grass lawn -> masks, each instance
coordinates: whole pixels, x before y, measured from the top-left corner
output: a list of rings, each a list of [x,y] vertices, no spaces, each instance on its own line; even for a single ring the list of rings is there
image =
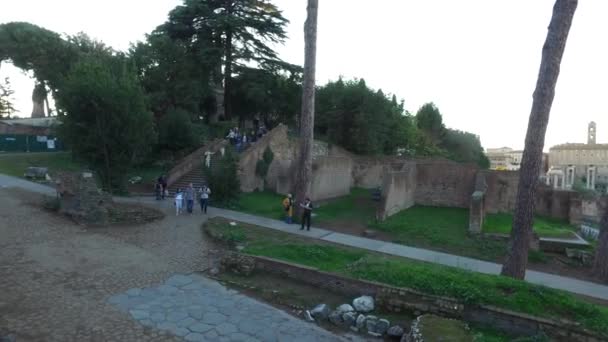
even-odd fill
[[[395,242],[407,245],[443,251],[459,255],[488,260],[497,260],[504,256],[506,251],[506,242],[487,239],[468,235],[469,209],[455,208],[414,206],[395,215],[380,223],[373,224],[373,228],[393,235]]]
[[[540,216],[536,216],[534,220],[533,229],[540,237],[563,238],[570,238],[574,237],[573,233],[576,229],[567,222],[561,220]],[[502,213],[500,214],[487,214],[484,222],[483,231],[489,233],[510,234],[512,226],[513,214]]]
[[[231,227],[228,220],[216,217],[205,224],[207,232],[220,239],[241,244],[245,253],[269,257],[313,267],[326,271],[367,280],[380,282],[395,286],[415,289],[429,294],[452,297],[469,304],[483,304],[548,318],[564,318],[576,321],[588,329],[604,334],[608,333],[608,308],[603,307],[585,302],[565,292],[551,289],[504,277],[480,274],[449,267],[378,254],[358,249],[345,247],[245,224]],[[454,218],[463,214],[455,212]]]
[[[70,152],[46,152],[42,153],[30,153],[0,154],[0,173],[22,178],[27,167],[46,167],[49,169],[49,173],[52,175],[60,171],[76,171],[82,169],[84,165],[76,160],[73,160]]]
[[[315,216],[313,224],[318,224],[329,223],[340,220],[358,220],[367,223],[374,219],[375,215],[375,208],[367,205],[359,205],[360,200],[367,199],[371,196],[369,190],[354,188],[349,195],[335,199],[318,203],[314,203],[316,208],[314,211]],[[241,194],[233,209],[251,214],[274,219],[284,219],[284,212],[282,208],[282,202],[285,196],[271,192],[265,191],[263,192],[254,192]]]

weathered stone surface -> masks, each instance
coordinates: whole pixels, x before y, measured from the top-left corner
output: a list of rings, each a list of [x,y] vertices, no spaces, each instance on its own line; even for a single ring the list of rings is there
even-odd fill
[[[369,315],[366,318],[365,322],[367,331],[375,331],[375,327],[378,320],[377,316]]]
[[[390,337],[396,338],[400,338],[403,336],[404,332],[404,328],[398,325],[396,325],[391,327],[387,330],[387,335]]]
[[[354,309],[350,304],[343,304],[339,306],[338,306],[335,311],[336,311],[341,315],[347,312],[351,312],[355,310]]]
[[[357,317],[355,324],[358,329],[360,330],[364,328],[365,328],[366,324],[366,316],[362,314],[359,314]]]
[[[367,313],[370,312],[374,310],[374,299],[370,296],[362,296],[353,300],[353,306],[357,312]]]
[[[336,310],[334,311],[333,311],[329,314],[328,318],[330,322],[336,325],[341,325],[343,322],[342,318],[342,314]]]
[[[311,310],[310,311],[311,315],[316,319],[321,320],[326,320],[328,317],[331,310],[327,304],[320,304],[316,306]]]
[[[355,312],[347,312],[342,315],[342,319],[345,325],[348,326],[354,326],[356,322],[357,317]]]
[[[379,319],[377,323],[376,324],[374,332],[378,333],[378,334],[382,335],[386,333],[390,326],[390,322],[388,320],[384,319]]]
[[[48,168],[46,167],[27,167],[27,168],[24,175],[26,178],[39,179],[45,179],[48,174]]]
[[[314,322],[315,320],[311,314],[311,313],[309,310],[305,310],[304,312],[304,316],[305,320],[310,322]]]

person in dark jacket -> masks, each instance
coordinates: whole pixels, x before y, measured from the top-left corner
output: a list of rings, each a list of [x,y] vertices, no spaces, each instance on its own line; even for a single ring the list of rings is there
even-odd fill
[[[311,201],[307,196],[304,202],[300,204],[300,207],[303,208],[303,212],[302,217],[301,226],[300,230],[304,230],[305,224],[308,232],[310,230],[313,205]]]

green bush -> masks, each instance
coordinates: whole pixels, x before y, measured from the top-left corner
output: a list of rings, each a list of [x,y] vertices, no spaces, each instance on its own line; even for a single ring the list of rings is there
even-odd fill
[[[257,164],[256,165],[256,175],[264,179],[266,176],[268,172],[270,166],[274,158],[274,154],[270,148],[271,147],[266,147],[266,148],[263,153],[262,159],[258,160]]]
[[[211,195],[211,200],[216,204],[222,206],[230,206],[237,202],[240,192],[240,183],[237,172],[237,160],[233,153],[230,149],[227,149],[224,156],[212,162],[211,168],[204,167],[206,175],[207,182],[212,192]]]

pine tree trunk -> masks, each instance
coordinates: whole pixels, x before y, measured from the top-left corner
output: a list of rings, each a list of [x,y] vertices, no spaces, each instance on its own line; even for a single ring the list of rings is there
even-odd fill
[[[307,13],[307,18],[304,29],[305,37],[305,58],[303,80],[302,108],[300,122],[300,146],[299,150],[296,176],[295,193],[296,206],[298,215],[302,212],[299,205],[305,198],[310,196],[310,190],[312,179],[312,150],[314,138],[314,123],[315,89],[316,56],[318,0],[308,0]]]
[[[605,198],[605,203],[601,220],[600,225],[600,232],[598,244],[597,243],[593,271],[594,275],[599,278],[602,282],[608,283],[608,202],[608,198]]]
[[[232,117],[232,105],[230,97],[232,90],[232,84],[233,50],[233,33],[231,28],[228,28],[226,32],[225,58],[224,75],[224,116],[226,120],[230,120]],[[227,14],[230,18],[233,12],[233,6],[230,0],[227,6]]]
[[[533,96],[532,108],[529,120],[521,166],[513,224],[510,238],[508,254],[502,269],[502,275],[508,276],[519,279],[524,279],[527,264],[529,244],[532,234],[532,226],[534,211],[534,198],[541,168],[545,136],[559,72],[562,57],[578,0],[556,0],[546,40],[543,47],[540,69],[536,86]]]

